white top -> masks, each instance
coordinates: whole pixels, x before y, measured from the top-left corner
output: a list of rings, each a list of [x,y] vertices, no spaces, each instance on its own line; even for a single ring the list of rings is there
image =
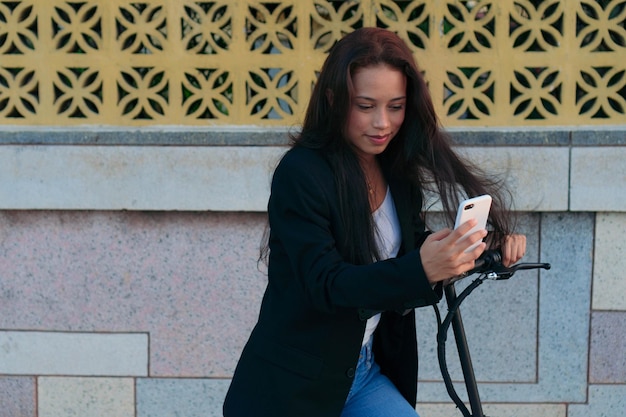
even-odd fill
[[[375,227],[375,241],[382,260],[395,257],[398,253],[401,245],[401,233],[399,221],[392,196],[388,186],[386,195],[384,200],[380,207],[372,213]],[[365,345],[374,332],[380,320],[380,313],[367,320],[365,333],[362,345]]]

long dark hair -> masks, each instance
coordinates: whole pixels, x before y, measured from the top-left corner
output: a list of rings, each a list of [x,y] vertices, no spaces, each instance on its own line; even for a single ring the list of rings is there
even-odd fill
[[[335,44],[326,59],[312,94],[301,131],[292,137],[293,145],[322,150],[333,169],[346,233],[345,240],[338,243],[339,249],[347,260],[359,264],[370,263],[377,254],[364,174],[350,143],[343,134],[351,103],[353,88],[352,77],[357,69],[381,64],[385,64],[403,72],[407,80],[407,97],[405,119],[398,133],[378,158],[387,176],[408,179],[422,194],[429,186],[439,195],[443,209],[452,224],[461,198],[489,194],[493,197],[490,221],[492,246],[501,246],[504,236],[511,233],[509,214],[505,208],[508,196],[499,182],[493,180],[467,161],[463,160],[452,148],[453,144],[450,138],[441,128],[424,78],[418,68],[411,51],[403,40],[393,32],[379,28],[361,28],[347,35]]]

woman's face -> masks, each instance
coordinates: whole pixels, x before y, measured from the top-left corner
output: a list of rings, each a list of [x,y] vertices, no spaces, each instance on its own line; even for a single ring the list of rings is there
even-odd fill
[[[354,89],[351,100],[346,129],[347,140],[352,144],[359,157],[364,160],[370,160],[376,155],[382,153],[399,130],[404,120],[406,104],[406,76],[399,70],[384,64],[365,67],[356,70],[352,77]]]

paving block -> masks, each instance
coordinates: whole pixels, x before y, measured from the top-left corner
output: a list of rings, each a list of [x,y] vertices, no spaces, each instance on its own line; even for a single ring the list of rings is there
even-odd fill
[[[139,376],[147,376],[148,364],[148,334],[111,334],[23,331],[0,331],[0,374],[27,375]]]
[[[569,406],[568,417],[623,417],[626,412],[626,385],[589,385],[589,401],[585,404],[574,404]]]
[[[99,378],[77,377],[41,377],[38,383],[38,417],[77,417],[81,416],[98,417],[135,417],[134,390],[134,380],[130,378]]]
[[[626,207],[626,158],[626,147],[575,147],[571,149],[570,211],[606,211],[623,212]]]
[[[167,379],[149,378],[151,379],[142,378],[137,380],[137,417],[167,417],[174,416],[197,417],[222,417],[222,406],[230,381],[229,379],[189,379],[175,378]]]
[[[596,217],[594,263],[592,308],[595,310],[626,311],[626,269],[626,238],[626,213],[598,213]]]
[[[615,383],[626,384],[626,312],[612,312],[596,311],[592,313],[590,340],[590,365],[589,378],[591,383]]]
[[[20,377],[0,376],[0,417],[36,417],[35,402],[35,378],[29,377]]]

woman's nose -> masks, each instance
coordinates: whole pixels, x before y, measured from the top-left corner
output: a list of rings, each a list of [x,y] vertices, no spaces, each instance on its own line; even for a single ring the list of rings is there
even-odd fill
[[[377,112],[376,113],[373,125],[377,128],[380,129],[384,129],[388,127],[389,125],[389,116],[387,113],[386,109],[382,109]]]

